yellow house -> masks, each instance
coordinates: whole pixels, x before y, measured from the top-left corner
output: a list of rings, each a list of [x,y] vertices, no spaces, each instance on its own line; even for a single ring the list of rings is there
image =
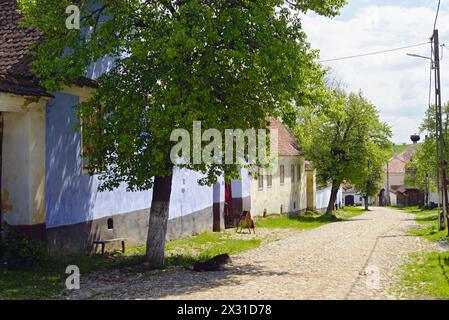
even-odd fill
[[[301,154],[300,147],[283,123],[276,119],[272,119],[269,128],[278,130],[278,162],[273,170],[269,171],[258,168],[260,175],[258,179],[255,178],[251,179],[250,187],[251,191],[251,211],[253,216],[261,216],[273,214],[297,214],[305,212],[307,208],[307,194],[306,189],[307,181],[307,177],[305,173],[305,163],[304,158]]]

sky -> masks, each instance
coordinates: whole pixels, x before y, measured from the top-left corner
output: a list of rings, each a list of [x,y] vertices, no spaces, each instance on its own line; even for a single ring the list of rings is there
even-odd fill
[[[303,27],[313,48],[320,50],[320,61],[413,45],[428,42],[432,33],[438,0],[349,0],[347,6],[341,10],[341,15],[333,19],[310,14],[303,17]],[[332,68],[332,76],[345,84],[350,91],[357,92],[361,89],[365,96],[378,108],[381,120],[389,123],[393,132],[393,141],[398,144],[410,143],[410,135],[417,133],[429,101],[430,60],[408,57],[407,53],[430,56],[430,43],[421,46],[390,53],[333,62],[323,62],[324,65]],[[444,58],[441,63],[442,89],[443,102],[449,101],[449,22],[449,0],[442,0],[437,28],[440,34],[440,42],[448,44],[448,49],[441,49]]]

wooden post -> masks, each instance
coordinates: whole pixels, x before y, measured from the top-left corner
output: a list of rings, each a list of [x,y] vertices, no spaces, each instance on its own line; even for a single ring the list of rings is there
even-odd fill
[[[444,145],[444,141],[442,121],[442,104],[441,89],[440,66],[440,52],[439,35],[438,30],[434,30],[433,38],[434,46],[434,50],[435,86],[435,94],[437,115],[436,115],[438,127],[439,135],[439,140],[441,167],[443,200],[443,209],[449,226],[449,214],[448,216],[449,208],[447,188],[448,183],[446,169],[446,165]],[[449,233],[449,227],[448,230]]]

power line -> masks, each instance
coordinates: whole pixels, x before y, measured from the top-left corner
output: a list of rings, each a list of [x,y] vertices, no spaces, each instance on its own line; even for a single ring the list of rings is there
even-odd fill
[[[318,61],[319,63],[328,62],[334,61],[345,60],[362,57],[369,56],[386,53],[403,50],[406,49],[421,46],[428,44],[430,43],[428,42],[424,42],[426,43],[423,43],[407,46],[391,49],[373,52],[355,55],[343,57],[332,59],[322,60]]]

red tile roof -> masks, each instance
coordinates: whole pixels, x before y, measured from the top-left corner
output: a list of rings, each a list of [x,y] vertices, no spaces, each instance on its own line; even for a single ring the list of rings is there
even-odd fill
[[[0,92],[4,92],[21,95],[30,96],[50,96],[40,85],[39,87],[37,80],[33,78],[30,72],[29,65],[31,59],[28,53],[30,46],[41,38],[42,34],[31,28],[26,29],[19,27],[20,16],[17,12],[17,0],[0,0]]]
[[[17,10],[17,0],[0,0],[0,92],[10,93],[19,95],[40,97],[41,96],[52,97],[43,87],[38,84],[38,80],[32,76],[30,69],[30,63],[32,59],[29,55],[30,46],[38,41],[42,38],[43,34],[34,29],[30,28],[25,29],[19,26],[19,22],[21,17]],[[94,81],[84,77],[80,77],[75,84],[81,87],[97,87]]]
[[[270,129],[278,129],[278,150],[280,156],[297,156],[301,155],[301,151],[299,145],[293,137],[287,128],[280,120],[272,118],[268,121],[270,121]]]
[[[412,145],[405,150],[401,153],[391,158],[388,163],[388,171],[391,173],[405,173],[405,170],[406,164],[410,162],[416,149],[416,145]]]

